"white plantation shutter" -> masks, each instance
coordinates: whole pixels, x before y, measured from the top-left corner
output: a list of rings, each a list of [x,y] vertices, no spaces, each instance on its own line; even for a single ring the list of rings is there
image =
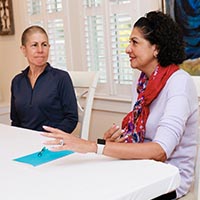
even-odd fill
[[[132,85],[133,75],[133,71],[130,66],[129,59],[128,55],[125,52],[126,47],[127,47],[134,17],[133,15],[134,11],[133,1],[127,0],[83,0],[84,18],[85,41],[86,57],[87,58],[86,63],[89,71],[100,71],[101,94],[112,96],[123,96],[129,90],[128,96],[130,92],[130,87],[126,87]]]
[[[123,14],[114,14],[111,18],[110,26],[111,31],[112,57],[112,62],[114,78],[115,83],[120,84],[131,84],[132,82],[132,70],[130,67],[129,60],[127,55],[125,52],[125,50],[127,46],[128,39],[130,35],[131,25],[131,18],[129,15]]]
[[[105,39],[103,21],[103,16],[98,15],[96,16],[89,16],[85,17],[85,36],[86,50],[87,66],[89,71],[101,71],[100,81],[103,82],[105,82],[107,76],[106,75],[106,64]]]
[[[62,0],[46,0],[46,9],[47,13],[60,12],[61,12],[63,8],[62,5]]]
[[[64,20],[64,12],[62,0],[27,0],[28,22],[29,26],[35,24],[40,25],[45,28],[45,29],[48,33],[50,45],[51,45],[50,52],[49,61],[54,67],[66,70],[66,58],[67,60],[66,53],[66,47],[65,32],[64,23],[66,23]]]
[[[54,20],[50,20],[49,19],[47,27],[48,26],[49,41],[51,45],[50,56],[50,58],[52,65],[62,69],[66,69],[66,49],[65,51],[66,45],[64,35],[64,24],[62,19],[56,19]]]
[[[36,15],[41,13],[41,7],[42,3],[41,5],[41,0],[29,0],[28,2],[27,0],[28,14],[31,16]]]

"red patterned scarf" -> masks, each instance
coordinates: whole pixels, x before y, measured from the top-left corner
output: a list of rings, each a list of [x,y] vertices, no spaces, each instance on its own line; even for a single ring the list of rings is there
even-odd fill
[[[180,68],[176,65],[172,65],[165,67],[158,66],[152,74],[149,79],[148,79],[146,75],[142,72],[138,81],[137,89],[138,95],[138,97],[132,111],[126,115],[122,122],[122,128],[124,131],[124,135],[122,136],[126,136],[126,142],[133,143],[138,142],[142,142],[144,141],[145,133],[145,127],[146,123],[149,113],[149,107],[152,101],[157,97],[169,78],[173,73],[179,69]]]

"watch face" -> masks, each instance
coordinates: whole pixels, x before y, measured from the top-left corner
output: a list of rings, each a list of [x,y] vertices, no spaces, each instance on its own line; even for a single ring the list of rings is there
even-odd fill
[[[101,144],[105,145],[106,144],[106,140],[102,139],[97,139],[97,144]]]

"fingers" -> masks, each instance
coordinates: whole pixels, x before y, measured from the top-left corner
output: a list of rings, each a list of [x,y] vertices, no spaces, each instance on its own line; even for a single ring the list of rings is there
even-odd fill
[[[43,126],[43,129],[49,132],[58,134],[61,133],[65,133],[65,132],[56,128],[51,127],[47,126]]]
[[[122,136],[124,132],[123,130],[116,132],[111,136],[110,141],[119,142],[117,143],[121,142],[124,142],[124,137],[122,137]]]
[[[118,126],[114,124],[113,125],[104,135],[104,139],[111,142],[123,142],[126,140],[122,137],[121,136],[123,135],[124,131],[122,130],[120,130],[119,126]]]
[[[43,126],[44,130],[49,131],[47,132],[43,132],[40,134],[46,137],[53,138],[63,139],[64,136],[65,138],[67,134],[63,131],[58,129],[46,126]]]
[[[49,149],[53,151],[57,151],[64,150],[66,149],[65,145],[65,141],[66,140],[62,139],[58,138],[60,139],[53,139],[45,141],[42,143],[46,146],[48,146],[48,150]],[[42,133],[43,136],[46,136],[48,134],[47,138],[48,137],[50,137],[48,136],[52,133]],[[56,137],[50,136],[51,138],[55,138]]]
[[[68,136],[66,135],[69,135],[64,132],[58,129],[46,126],[43,126],[44,130],[49,131],[47,132],[42,132],[41,135],[52,139],[50,140],[48,140],[43,143],[45,145],[51,146],[50,149],[53,150],[60,151],[58,150],[63,150],[64,148],[65,141],[64,139]]]
[[[120,137],[122,136],[119,137],[117,142],[119,143],[123,143],[126,142],[126,137]],[[123,133],[125,131],[122,131],[122,135]]]
[[[52,151],[58,151],[65,150],[65,147],[63,146],[54,146],[50,148],[48,148]]]
[[[115,133],[119,130],[119,126],[116,125],[116,124],[112,124],[114,125],[104,133],[104,137],[103,137],[105,140],[110,139],[113,135]]]
[[[60,143],[61,140],[59,139],[55,139],[53,140],[49,140],[44,142],[43,144],[48,145],[61,145],[61,141]]]

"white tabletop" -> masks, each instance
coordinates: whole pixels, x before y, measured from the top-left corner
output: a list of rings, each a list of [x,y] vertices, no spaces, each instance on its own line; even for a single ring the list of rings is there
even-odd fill
[[[0,192],[1,199],[8,200],[64,200],[137,200],[148,200],[165,193],[172,191],[177,188],[180,182],[180,176],[177,168],[171,165],[151,160],[119,160],[101,155],[97,155],[92,153],[84,154],[75,153],[59,159],[36,167],[26,164],[14,161],[12,159],[39,151],[43,147],[42,142],[47,139],[40,136],[39,132],[13,127],[6,125],[0,124]]]

